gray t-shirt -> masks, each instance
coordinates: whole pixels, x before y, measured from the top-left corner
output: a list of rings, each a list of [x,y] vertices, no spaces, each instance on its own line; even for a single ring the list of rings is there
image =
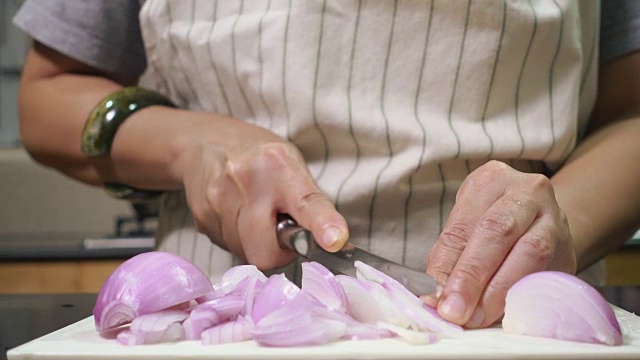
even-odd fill
[[[139,76],[147,66],[138,17],[143,1],[121,0],[85,0],[79,1],[57,0],[27,0],[14,18],[14,24],[36,40],[68,56],[107,72],[132,76]]]
[[[632,0],[624,0],[622,1],[602,1],[601,3],[600,58],[600,62],[604,63],[614,58],[628,54],[640,48],[640,1]]]
[[[36,40],[66,55],[108,72],[136,76],[140,75],[145,69],[146,61],[138,17],[139,9],[145,1],[117,0],[87,0],[79,1],[57,0],[27,0],[13,20],[16,25]],[[640,48],[640,1],[632,0],[601,1],[602,14],[601,19],[600,62],[604,63],[614,58],[628,54]]]

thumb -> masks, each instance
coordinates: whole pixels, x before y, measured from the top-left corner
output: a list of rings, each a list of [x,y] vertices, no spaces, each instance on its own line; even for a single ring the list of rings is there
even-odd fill
[[[324,249],[328,251],[333,252],[340,250],[348,240],[349,236],[348,226],[344,217],[336,210],[334,205],[324,194],[319,191],[315,191],[310,195],[304,196],[302,203],[298,203],[297,206],[289,206],[290,210],[288,212],[296,221],[298,225],[310,231],[318,244]]]

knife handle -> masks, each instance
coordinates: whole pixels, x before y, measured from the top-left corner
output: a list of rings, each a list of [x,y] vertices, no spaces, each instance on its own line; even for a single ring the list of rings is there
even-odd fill
[[[298,254],[304,257],[308,255],[311,248],[317,246],[311,233],[307,230],[299,226],[296,221],[287,214],[277,214],[277,222],[276,229],[278,241],[281,247],[295,251]]]

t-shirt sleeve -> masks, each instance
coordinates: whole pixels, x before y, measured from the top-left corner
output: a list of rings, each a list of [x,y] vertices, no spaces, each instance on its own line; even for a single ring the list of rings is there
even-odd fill
[[[600,62],[603,63],[618,57],[623,56],[640,49],[640,1],[634,0],[601,1],[600,53]]]
[[[34,39],[70,57],[94,67],[113,73],[134,76],[141,75],[146,66],[146,60],[139,22],[140,1],[132,0],[84,0],[80,1],[58,0],[26,0],[13,19],[14,24]]]

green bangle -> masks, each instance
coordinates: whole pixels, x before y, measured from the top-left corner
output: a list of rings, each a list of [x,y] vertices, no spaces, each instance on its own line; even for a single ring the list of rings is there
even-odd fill
[[[157,105],[175,107],[173,103],[163,96],[155,92],[138,87],[127,87],[107,96],[94,108],[90,114],[82,132],[81,149],[83,153],[89,156],[95,156],[104,155],[109,153],[118,127],[132,114],[136,111],[148,106]]]
[[[120,125],[134,112],[148,106],[156,105],[174,107],[173,103],[162,95],[155,92],[138,87],[127,87],[111,94],[104,98],[91,112],[83,129],[81,139],[81,151],[88,156],[97,156],[109,154],[116,133]],[[137,201],[151,199],[162,193],[161,191],[149,191],[132,188],[121,184],[109,183],[104,185],[107,193],[116,198]]]
[[[144,190],[131,187],[119,184],[113,183],[107,183],[104,185],[104,189],[107,194],[115,198],[119,199],[126,200],[136,203],[154,199],[163,193],[162,191],[158,191]]]

